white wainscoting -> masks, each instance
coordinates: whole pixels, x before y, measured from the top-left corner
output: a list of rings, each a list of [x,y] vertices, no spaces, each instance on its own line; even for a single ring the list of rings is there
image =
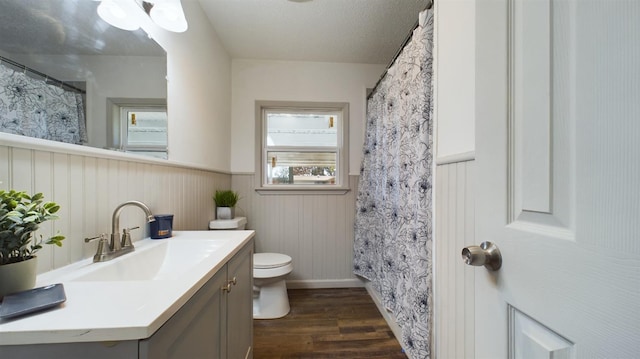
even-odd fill
[[[1,144],[0,152],[0,188],[22,190],[32,193],[43,192],[45,199],[57,202],[61,207],[58,220],[45,223],[41,228],[42,235],[57,231],[66,236],[62,247],[45,246],[38,254],[38,272],[41,273],[94,255],[97,247],[97,242],[84,243],[84,238],[111,232],[111,219],[113,211],[117,205],[128,200],[139,200],[148,205],[154,214],[174,214],[174,230],[207,230],[209,220],[214,219],[214,208],[212,196],[216,189],[226,189],[231,187],[231,175],[200,169],[171,165],[163,165],[161,161],[141,161],[129,160],[124,156],[87,155],[10,146]],[[131,231],[134,241],[149,235],[142,211],[135,207],[126,207],[121,214],[120,228],[138,226],[142,229]]]
[[[465,265],[461,258],[461,251],[464,246],[475,244],[474,211],[474,173],[475,163],[472,159],[459,162],[449,162],[436,167],[436,230],[434,275],[435,281],[435,325],[434,330],[435,358],[474,358],[474,273],[479,269]]]
[[[349,176],[349,186],[351,190],[345,194],[260,194],[255,191],[255,182],[256,178],[254,174],[233,174],[232,179],[232,189],[238,191],[241,198],[235,214],[246,216],[248,221],[247,228],[256,230],[256,252],[275,252],[287,254],[293,258],[294,271],[288,276],[288,288],[350,287],[364,285],[352,274],[355,207],[355,199],[359,176]]]

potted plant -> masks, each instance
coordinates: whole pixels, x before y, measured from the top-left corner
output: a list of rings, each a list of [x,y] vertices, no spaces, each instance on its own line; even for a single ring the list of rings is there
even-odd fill
[[[42,192],[29,196],[26,192],[12,190],[8,191],[0,190],[0,298],[7,294],[33,288],[35,284],[36,272],[36,252],[41,249],[43,244],[54,244],[61,247],[64,236],[57,234],[46,239],[41,235],[37,238],[35,234],[41,223],[58,218],[55,214],[61,207],[53,202],[45,201]]]
[[[239,199],[238,193],[230,190],[216,190],[214,197],[214,201],[216,206],[217,219],[231,219],[235,218],[235,207]]]

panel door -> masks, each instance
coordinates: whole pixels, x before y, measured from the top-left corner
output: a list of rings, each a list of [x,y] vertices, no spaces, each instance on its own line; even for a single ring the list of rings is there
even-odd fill
[[[479,0],[476,4],[476,94],[477,163],[476,240],[494,242],[502,253],[502,266],[497,272],[481,267],[476,269],[475,347],[478,358],[637,358],[640,352],[640,23],[640,2],[635,0]]]

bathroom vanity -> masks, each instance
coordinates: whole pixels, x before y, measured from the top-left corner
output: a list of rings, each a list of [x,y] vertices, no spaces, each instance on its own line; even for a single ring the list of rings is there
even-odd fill
[[[50,310],[11,320],[0,320],[0,357],[95,358],[253,358],[252,303],[253,231],[175,231],[173,237],[163,240],[144,239],[135,243],[136,248],[134,252],[105,263],[93,263],[89,259],[40,275],[36,286],[62,282],[68,299],[62,306]]]

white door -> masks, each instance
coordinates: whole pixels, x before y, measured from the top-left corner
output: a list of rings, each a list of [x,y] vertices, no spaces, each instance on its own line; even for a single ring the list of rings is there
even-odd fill
[[[477,358],[640,358],[640,0],[477,0],[476,96],[477,162],[476,240],[495,242],[502,254],[502,267],[496,271],[476,267],[475,349]]]

